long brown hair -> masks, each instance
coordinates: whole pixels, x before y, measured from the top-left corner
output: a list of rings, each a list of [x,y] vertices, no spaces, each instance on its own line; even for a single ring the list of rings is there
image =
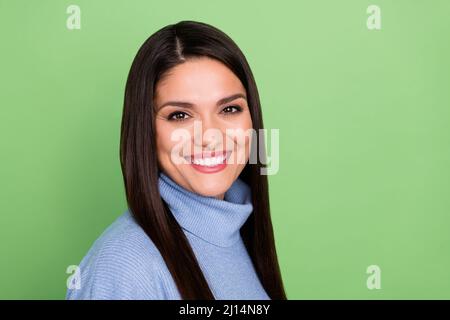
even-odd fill
[[[263,122],[258,91],[253,75],[244,55],[232,39],[220,30],[208,24],[192,21],[183,21],[162,28],[152,35],[143,43],[133,61],[126,83],[123,114],[121,127],[120,158],[128,206],[133,216],[159,250],[172,276],[183,299],[215,299],[195,257],[188,240],[159,193],[158,184],[159,169],[157,162],[154,102],[155,86],[168,70],[190,58],[207,57],[215,59],[223,63],[239,78],[246,90],[253,126],[257,133],[263,126]],[[251,188],[252,194],[253,212],[241,229],[241,235],[261,283],[271,299],[286,299],[277,257],[271,220],[267,176],[260,173],[265,164],[258,159],[257,163],[247,163],[240,176]],[[256,148],[264,148],[264,138],[256,134]]]

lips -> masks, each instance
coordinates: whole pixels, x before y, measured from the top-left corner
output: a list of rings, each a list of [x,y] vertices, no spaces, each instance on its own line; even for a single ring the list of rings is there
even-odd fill
[[[200,154],[196,154],[192,156],[185,157],[186,161],[197,171],[204,174],[210,174],[219,172],[223,170],[227,167],[227,161],[233,151],[227,151],[223,150],[218,152],[204,152]]]
[[[209,167],[217,165],[224,163],[225,162],[223,161],[228,159],[232,152],[232,151],[223,150],[221,151],[213,151],[205,152],[185,157],[186,161],[187,161],[192,164],[204,166],[209,166]]]

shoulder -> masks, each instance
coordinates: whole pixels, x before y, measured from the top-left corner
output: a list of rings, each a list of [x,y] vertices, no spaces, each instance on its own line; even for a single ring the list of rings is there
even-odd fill
[[[82,260],[79,266],[79,288],[68,289],[65,299],[160,299],[162,294],[159,286],[160,270],[164,265],[164,261],[156,247],[144,231],[135,221],[127,210],[113,222],[100,236],[94,243]]]

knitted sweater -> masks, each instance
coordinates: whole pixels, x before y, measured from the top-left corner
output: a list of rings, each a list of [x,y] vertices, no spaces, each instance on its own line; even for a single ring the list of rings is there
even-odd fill
[[[192,248],[215,299],[270,299],[261,284],[240,235],[240,229],[252,212],[251,190],[245,182],[238,178],[226,192],[223,200],[194,193],[180,186],[164,173],[160,172],[158,184],[161,197],[166,201],[172,213],[184,232]],[[127,209],[97,239],[80,263],[80,288],[67,289],[66,299],[182,299],[175,283],[158,249],[132,216]]]

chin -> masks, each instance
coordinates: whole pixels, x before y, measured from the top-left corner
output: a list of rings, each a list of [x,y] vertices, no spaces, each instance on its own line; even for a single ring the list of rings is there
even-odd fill
[[[202,179],[198,178],[191,184],[195,192],[204,196],[211,196],[215,197],[218,195],[224,194],[229,188],[231,185],[228,180],[221,177],[208,177]]]

